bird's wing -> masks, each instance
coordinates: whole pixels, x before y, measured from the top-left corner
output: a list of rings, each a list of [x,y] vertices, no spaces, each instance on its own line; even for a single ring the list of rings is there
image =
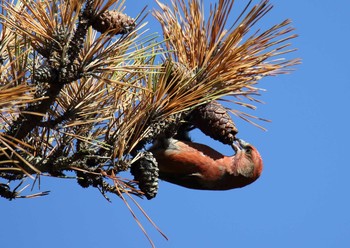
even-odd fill
[[[159,178],[168,182],[179,185],[185,187],[193,189],[205,189],[205,185],[202,184],[201,175],[197,173],[189,174],[182,174],[176,173],[178,174],[170,173],[166,173],[162,172],[159,174]]]

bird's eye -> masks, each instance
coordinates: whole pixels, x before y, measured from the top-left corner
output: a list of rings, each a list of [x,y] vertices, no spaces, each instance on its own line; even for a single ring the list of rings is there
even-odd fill
[[[245,148],[245,150],[246,154],[250,155],[252,151],[252,147],[248,146]]]

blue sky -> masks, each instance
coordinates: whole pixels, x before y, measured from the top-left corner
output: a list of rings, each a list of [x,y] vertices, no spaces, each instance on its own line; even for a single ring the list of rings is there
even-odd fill
[[[299,36],[292,44],[299,50],[292,55],[302,58],[303,62],[292,74],[266,78],[259,85],[267,90],[260,99],[267,102],[252,113],[271,120],[273,123],[266,123],[267,133],[238,120],[241,137],[255,145],[263,157],[265,168],[261,178],[251,185],[241,189],[219,192],[196,191],[161,182],[158,196],[150,201],[144,200],[138,201],[168,237],[168,242],[139,214],[141,220],[157,247],[200,247],[204,248],[219,247],[282,247],[286,248],[303,247],[350,247],[350,216],[349,181],[350,165],[346,156],[349,146],[349,101],[350,81],[348,75],[350,54],[349,50],[350,28],[349,17],[350,1],[283,1],[271,0],[275,8],[262,20],[261,25],[276,23],[290,17]],[[121,201],[114,196],[112,204],[104,200],[96,189],[81,189],[75,181],[44,178],[41,183],[42,190],[52,190],[50,195],[39,199],[7,201],[0,198],[0,207],[2,214],[0,233],[1,247],[53,247],[82,247],[86,248],[103,247],[123,247],[128,248],[149,247],[148,242]],[[132,15],[143,8],[130,1],[126,1],[126,12]],[[192,138],[197,142],[211,144],[212,140],[195,131]],[[227,155],[231,153],[230,148],[215,143],[214,148]],[[153,20],[148,27],[159,32],[159,26]],[[150,9],[155,6],[152,0],[143,1]],[[238,5],[245,0],[237,0]]]

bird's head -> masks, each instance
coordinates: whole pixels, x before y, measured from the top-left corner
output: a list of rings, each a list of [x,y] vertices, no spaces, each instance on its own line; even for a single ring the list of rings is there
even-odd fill
[[[255,147],[241,139],[236,139],[237,144],[235,143],[232,144],[232,147],[236,153],[234,156],[235,165],[237,172],[243,176],[248,178],[257,179],[260,175],[262,171],[263,167],[263,162],[261,157],[258,151]]]

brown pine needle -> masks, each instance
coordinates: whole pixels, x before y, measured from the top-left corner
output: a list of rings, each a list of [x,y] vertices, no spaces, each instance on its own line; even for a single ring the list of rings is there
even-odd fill
[[[154,222],[148,215],[145,211],[131,195],[127,193],[128,195],[137,207],[147,219],[160,234],[167,240],[169,240],[168,238]]]
[[[125,193],[134,203],[137,207],[156,229],[166,240],[168,240],[167,236],[162,232],[147,214],[143,209],[133,198],[128,192],[123,190],[124,189],[120,184],[119,180],[116,177],[113,171],[112,172],[111,176],[109,176],[113,181],[115,185],[116,190],[118,191],[119,195],[129,210],[133,217],[136,222],[150,243],[152,247],[155,247],[155,245],[140,221],[126,199],[123,195],[122,193]]]
[[[24,198],[28,199],[40,197],[48,195],[50,192],[51,191],[45,191],[41,192],[33,194],[22,196],[18,196],[15,198]]]

